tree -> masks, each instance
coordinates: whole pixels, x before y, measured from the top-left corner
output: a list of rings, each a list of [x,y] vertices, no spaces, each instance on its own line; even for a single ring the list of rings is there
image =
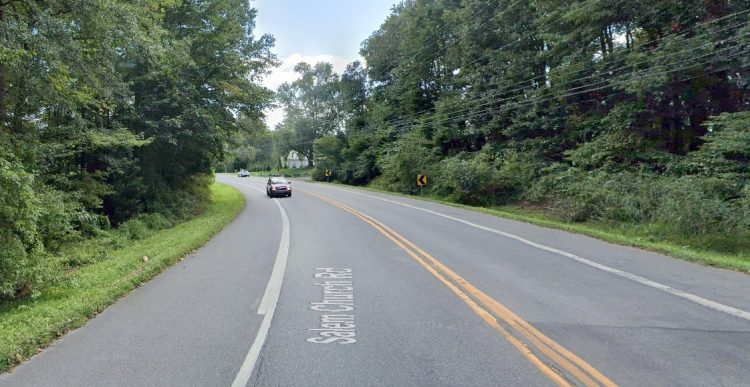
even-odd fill
[[[94,234],[100,228],[118,224],[145,212],[159,212],[176,220],[196,213],[207,203],[213,166],[223,160],[224,144],[233,133],[245,131],[262,120],[264,108],[270,105],[273,93],[257,83],[276,61],[271,51],[273,37],[253,35],[255,12],[245,0],[198,0],[194,1],[154,0],[133,3],[119,0],[13,0],[0,2],[0,161],[3,180],[13,181],[19,192],[34,192],[19,198],[0,198],[0,213],[14,214],[14,208],[34,208],[27,213],[10,216],[0,223],[0,238],[13,247],[13,254],[0,256],[0,298],[26,294],[39,282],[46,254],[64,243]]]
[[[282,149],[295,150],[309,160],[310,166],[314,166],[314,141],[322,136],[336,133],[341,130],[344,120],[342,102],[339,96],[339,79],[330,63],[321,62],[313,66],[303,62],[294,67],[300,78],[292,83],[285,83],[278,88],[277,99],[285,111],[286,115],[285,119],[277,129],[283,138],[280,142],[283,143]]]
[[[750,31],[745,19],[749,1],[637,1],[591,0],[559,1],[413,0],[401,2],[363,44],[360,52],[368,64],[365,70],[352,63],[339,82],[339,94],[328,103],[341,105],[346,129],[315,142],[341,181],[357,184],[372,183],[403,192],[414,192],[414,174],[428,171],[434,177],[428,191],[464,202],[491,204],[531,201],[568,219],[649,222],[665,227],[676,208],[687,213],[674,228],[691,234],[690,224],[703,233],[719,224],[735,233],[750,233],[743,216],[749,207],[745,135],[742,130],[748,109],[748,50]]]

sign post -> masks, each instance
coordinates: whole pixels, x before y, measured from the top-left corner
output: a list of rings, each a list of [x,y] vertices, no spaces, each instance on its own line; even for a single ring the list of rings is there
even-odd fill
[[[424,188],[427,184],[428,179],[427,175],[417,175],[417,184],[420,188],[420,195],[423,196]]]
[[[330,169],[326,169],[325,174],[325,175],[327,179],[327,183],[329,183],[330,182],[330,178],[332,174],[332,171]]]

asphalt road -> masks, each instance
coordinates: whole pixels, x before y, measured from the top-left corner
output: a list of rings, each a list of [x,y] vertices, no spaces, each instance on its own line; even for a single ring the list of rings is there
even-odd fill
[[[313,386],[391,385],[458,386],[627,385],[638,386],[750,386],[750,277],[743,274],[699,266],[652,253],[602,242],[591,238],[413,199],[295,180],[293,198],[269,199],[264,195],[265,179],[224,175],[218,180],[234,185],[248,196],[248,206],[238,219],[201,250],[137,290],[11,373],[0,375],[0,386]]]

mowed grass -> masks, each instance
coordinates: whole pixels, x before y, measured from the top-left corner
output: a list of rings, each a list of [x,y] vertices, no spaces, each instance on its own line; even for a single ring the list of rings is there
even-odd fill
[[[575,223],[562,221],[539,209],[526,208],[521,206],[479,207],[465,205],[430,196],[422,197],[397,193],[373,187],[355,187],[348,185],[331,183],[342,187],[358,189],[429,201],[509,219],[525,222],[541,226],[589,236],[612,243],[639,248],[660,253],[695,263],[747,273],[750,273],[750,238],[720,234],[722,230],[716,230],[716,234],[698,237],[671,234],[652,225],[612,224],[591,222]],[[725,248],[730,245],[733,252],[727,253]]]
[[[0,372],[5,371],[33,355],[69,330],[82,326],[91,318],[138,286],[161,272],[204,244],[227,225],[232,222],[245,206],[244,195],[228,185],[216,184],[212,187],[213,201],[204,213],[193,219],[170,228],[156,231],[144,239],[129,242],[124,246],[109,253],[106,260],[81,267],[70,273],[54,285],[41,290],[41,295],[36,298],[0,304]],[[149,256],[148,262],[144,262],[143,256]]]

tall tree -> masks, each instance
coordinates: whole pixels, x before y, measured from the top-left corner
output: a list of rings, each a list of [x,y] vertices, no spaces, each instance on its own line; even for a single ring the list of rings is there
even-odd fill
[[[160,212],[177,219],[197,212],[206,203],[213,165],[222,160],[223,142],[232,133],[246,129],[244,122],[260,120],[273,95],[257,83],[275,62],[270,35],[257,38],[253,35],[255,12],[245,0],[153,0],[137,2],[118,0],[2,0],[0,6],[0,180],[15,181],[24,204],[0,199],[0,214],[14,207],[36,209],[22,216],[0,217],[0,236],[15,248],[13,254],[0,256],[0,297],[22,294],[36,280],[46,250],[54,250],[60,243],[91,234],[110,223],[117,224],[144,212]],[[5,274],[13,271],[25,274],[6,281]]]
[[[285,119],[281,125],[282,133],[289,133],[286,137],[286,147],[299,153],[307,158],[312,166],[314,162],[314,148],[313,144],[316,139],[340,131],[345,120],[342,101],[339,97],[339,77],[333,70],[333,65],[323,62],[312,65],[302,62],[295,66],[295,70],[299,75],[299,79],[289,83],[284,83],[277,92],[277,99],[285,111],[286,115]]]

